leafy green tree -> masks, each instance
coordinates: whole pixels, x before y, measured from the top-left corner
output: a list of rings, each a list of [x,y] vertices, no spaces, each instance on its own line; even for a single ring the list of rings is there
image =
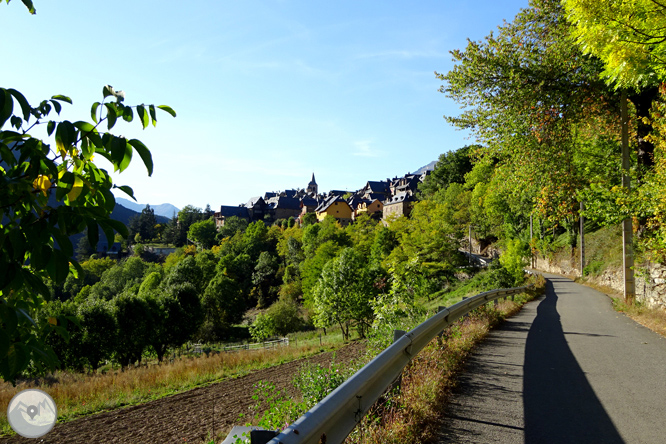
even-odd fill
[[[314,212],[310,212],[303,215],[302,219],[303,221],[303,227],[309,226],[317,223],[317,217],[315,213]]]
[[[277,275],[279,264],[277,257],[264,250],[259,256],[252,275],[252,282],[255,287],[255,291],[258,302],[258,306],[263,308],[269,305],[277,298],[277,294],[279,290],[279,284],[280,280]]]
[[[191,284],[182,284],[169,287],[163,291],[154,292],[145,298],[152,312],[153,325],[149,341],[150,346],[156,354],[159,361],[162,361],[169,347],[177,347],[190,340],[199,328],[203,319],[202,307],[195,287]]]
[[[12,88],[0,88],[0,196],[0,307],[0,376],[7,381],[13,381],[31,363],[53,369],[57,362],[55,354],[44,342],[46,335],[53,330],[49,321],[39,325],[33,322],[34,313],[51,296],[43,280],[47,277],[59,285],[77,265],[69,266],[74,252],[68,236],[82,232],[87,226],[90,245],[97,245],[100,226],[108,239],[114,239],[114,231],[128,234],[124,225],[110,218],[115,202],[111,189],[118,188],[132,197],[132,189],[127,186],[116,187],[108,172],[98,167],[92,160],[94,154],[106,158],[116,171],[124,171],[129,165],[134,152],[139,154],[150,176],[153,166],[150,150],[139,140],[116,136],[110,132],[119,117],[130,122],[136,114],[144,130],[151,122],[156,123],[156,109],[162,109],[175,117],[175,112],[167,106],[144,105],[128,106],[123,104],[124,93],[106,85],[103,89],[104,100],[93,104],[91,111],[92,122],[60,120],[52,114],[60,114],[63,103],[72,103],[71,98],[57,94],[33,107],[22,93]],[[45,138],[38,137],[32,131],[39,127],[45,128]],[[24,0],[31,14],[36,12],[31,0]],[[51,204],[53,198],[63,204],[58,206]],[[100,131],[102,123],[109,131]]]
[[[586,53],[590,53],[602,60],[605,68],[601,74],[618,88],[642,89],[666,80],[666,43],[664,31],[666,27],[666,5],[658,1],[649,0],[617,1],[566,0],[562,1],[571,21],[575,26],[573,33]]]
[[[218,273],[208,285],[205,290],[202,301],[205,315],[205,322],[204,326],[209,336],[204,339],[215,339],[220,340],[224,338],[227,331],[233,324],[241,321],[245,310],[246,302],[240,287],[235,281],[222,273]]]
[[[437,163],[434,169],[419,186],[419,190],[425,198],[431,197],[439,190],[448,187],[448,185],[453,183],[462,184],[465,182],[465,174],[471,171],[472,167],[471,156],[473,150],[481,147],[475,146],[465,146],[465,147],[447,152],[440,155]]]
[[[132,216],[128,223],[128,238],[131,242],[135,240],[136,235],[139,235],[142,241],[145,242],[152,240],[156,237],[156,230],[157,220],[155,216],[154,211],[148,204],[139,215]]]
[[[303,325],[303,321],[299,315],[299,307],[294,301],[287,299],[280,299],[270,306],[266,313],[258,315],[250,328],[250,332],[253,339],[257,341],[262,341],[274,336],[284,336],[299,329]]]
[[[319,246],[312,257],[306,259],[301,263],[300,270],[300,274],[302,281],[302,289],[305,307],[312,307],[314,303],[314,290],[324,267],[327,263],[337,256],[342,248],[333,241],[327,241]]]
[[[654,145],[650,139],[652,128],[649,118],[651,105],[657,98],[659,84],[666,80],[666,35],[664,31],[666,24],[666,4],[653,0],[615,1],[564,0],[563,3],[569,15],[569,20],[573,23],[572,32],[585,53],[594,55],[603,61],[604,69],[601,74],[614,88],[627,90],[635,107],[637,132],[636,137],[636,145],[640,176],[644,175],[654,164]]]
[[[215,244],[217,232],[215,221],[212,219],[196,222],[191,225],[188,231],[188,238],[203,249],[209,249]]]
[[[230,217],[225,219],[224,225],[219,230],[216,237],[220,240],[235,235],[239,230],[242,234],[247,228],[249,223],[246,219],[235,216]]]
[[[194,285],[201,294],[208,284],[209,283],[203,281],[203,276],[201,268],[198,265],[195,257],[187,256],[173,267],[165,277],[164,282],[166,286],[171,286],[189,283]]]
[[[154,322],[155,311],[151,309],[150,305],[147,300],[131,293],[124,292],[116,297],[112,300],[115,322],[117,326],[116,335],[116,341],[114,349],[114,355],[122,367],[126,367],[136,362],[141,360],[144,351],[149,347],[151,339]]]
[[[570,36],[570,28],[559,0],[531,0],[530,7],[521,11],[512,22],[500,26],[499,31],[478,42],[469,42],[465,49],[452,51],[456,64],[453,70],[439,77],[446,82],[441,91],[464,107],[461,115],[447,118],[453,125],[470,130],[484,148],[477,153],[489,163],[498,163],[494,171],[507,196],[514,196],[510,204],[515,214],[526,220],[536,205],[538,213],[555,222],[574,218],[578,202],[576,193],[587,184],[576,160],[582,139],[620,135],[617,117],[619,96],[598,77],[602,69],[600,61],[584,55]]]
[[[85,358],[89,367],[94,370],[98,368],[104,361],[111,359],[114,348],[116,344],[117,327],[116,318],[114,317],[113,308],[110,302],[98,299],[91,299],[86,300],[78,306],[77,315],[80,323],[82,339],[81,340],[81,357]]]
[[[340,256],[327,263],[324,267],[314,290],[315,325],[319,327],[327,327],[336,324],[340,326],[345,341],[349,339],[349,330],[351,323],[355,326],[360,336],[365,338],[365,333],[372,323],[373,317],[373,311],[370,302],[377,294],[377,290],[374,284],[374,275],[363,255],[352,248],[347,248],[341,251]]]

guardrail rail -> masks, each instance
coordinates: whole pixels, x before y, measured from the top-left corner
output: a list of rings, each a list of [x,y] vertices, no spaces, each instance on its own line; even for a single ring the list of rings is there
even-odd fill
[[[435,337],[447,327],[471,311],[489,302],[524,292],[534,286],[530,286],[493,290],[476,295],[444,309],[399,338],[393,343],[316,405],[271,440],[269,444],[341,444],[371,407],[399,376],[408,362]]]

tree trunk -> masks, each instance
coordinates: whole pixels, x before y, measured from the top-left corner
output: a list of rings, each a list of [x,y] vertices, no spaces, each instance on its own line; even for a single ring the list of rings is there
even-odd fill
[[[654,166],[654,145],[645,138],[650,135],[653,130],[652,125],[643,121],[644,118],[650,118],[650,110],[653,101],[658,95],[658,87],[651,87],[629,97],[636,109],[637,125],[637,156],[639,169],[638,174],[639,180],[649,170]]]

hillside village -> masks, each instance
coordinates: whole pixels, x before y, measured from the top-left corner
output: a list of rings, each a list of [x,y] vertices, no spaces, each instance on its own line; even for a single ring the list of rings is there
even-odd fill
[[[267,192],[262,196],[252,197],[246,202],[237,206],[222,205],[214,215],[217,228],[223,227],[227,218],[234,217],[242,218],[250,222],[262,220],[268,223],[283,219],[293,218],[302,222],[305,215],[313,212],[319,222],[329,215],[336,219],[343,226],[353,222],[358,216],[364,213],[377,220],[409,214],[419,184],[423,182],[430,172],[430,170],[379,181],[368,181],[363,188],[355,191],[330,190],[326,193],[320,193],[314,174],[306,187],[275,192]]]

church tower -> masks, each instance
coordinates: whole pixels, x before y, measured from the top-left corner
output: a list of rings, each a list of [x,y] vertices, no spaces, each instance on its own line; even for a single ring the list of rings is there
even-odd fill
[[[318,186],[315,180],[315,177],[313,172],[312,177],[312,178],[307,187],[306,191],[308,194],[312,194],[316,195],[318,192]]]

